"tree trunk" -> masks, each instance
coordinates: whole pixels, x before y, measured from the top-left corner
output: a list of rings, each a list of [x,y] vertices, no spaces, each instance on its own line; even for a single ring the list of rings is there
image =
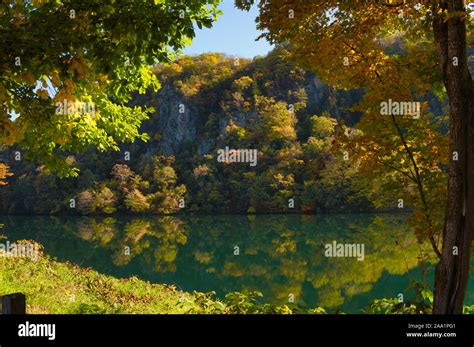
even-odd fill
[[[465,293],[469,273],[474,211],[474,92],[471,76],[467,65],[466,48],[466,27],[465,18],[456,15],[448,18],[436,11],[433,23],[433,29],[437,53],[449,101],[450,128],[449,132],[450,148],[450,157],[447,200],[443,233],[442,255],[435,272],[434,300],[433,313],[438,314],[449,314],[462,313]],[[463,0],[437,1],[436,8],[446,10],[451,14],[455,12],[466,13]]]

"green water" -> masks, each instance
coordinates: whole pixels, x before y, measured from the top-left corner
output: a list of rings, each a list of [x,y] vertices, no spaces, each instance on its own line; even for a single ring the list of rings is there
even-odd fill
[[[235,215],[222,216],[136,217],[74,217],[2,216],[0,222],[6,226],[0,232],[11,242],[21,239],[30,239],[42,243],[48,255],[121,278],[133,276],[157,283],[175,284],[177,288],[187,291],[215,291],[220,298],[231,291],[261,291],[264,295],[264,301],[283,304],[294,298],[295,302],[305,307],[323,306],[331,311],[360,312],[374,298],[395,297],[402,292],[406,300],[414,296],[409,286],[411,280],[432,283],[433,271],[428,261],[426,274],[422,276],[417,257],[422,249],[430,251],[429,247],[419,245],[413,234],[404,224],[404,215],[347,214],[318,216],[278,215],[245,216]],[[364,257],[327,257],[325,246],[334,242],[364,245]],[[466,298],[466,304],[474,304],[474,281],[471,280]]]

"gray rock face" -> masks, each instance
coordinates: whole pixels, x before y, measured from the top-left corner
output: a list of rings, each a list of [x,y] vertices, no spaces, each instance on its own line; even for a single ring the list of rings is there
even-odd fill
[[[307,85],[305,89],[307,94],[308,100],[307,108],[313,110],[315,114],[330,110],[332,105],[330,105],[329,100],[331,93],[330,89],[317,77],[314,77],[309,80]]]
[[[197,151],[197,153],[199,156],[203,156],[210,153],[213,148],[215,141],[214,141],[210,139],[202,139],[199,143]]]
[[[229,120],[225,113],[217,114],[218,124],[218,132],[217,136],[211,138],[205,134],[201,134],[201,128],[209,117],[209,114],[199,114],[207,111],[203,110],[197,111],[193,106],[191,101],[183,96],[170,85],[164,85],[152,103],[157,105],[157,118],[154,122],[153,128],[158,131],[160,138],[159,147],[165,155],[177,155],[184,144],[192,144],[196,145],[196,154],[200,156],[211,153],[216,142],[226,136],[226,128],[229,124]],[[325,84],[316,77],[310,77],[305,82],[305,88],[308,98],[307,110],[312,114],[320,114],[325,111],[327,111],[334,116],[338,115],[337,105],[331,101],[333,93]],[[250,119],[256,116],[254,113],[240,113],[232,115],[233,122],[240,126],[244,126],[248,124]]]
[[[218,115],[219,123],[219,134],[217,138],[208,138],[198,135],[200,126],[199,119],[207,119],[207,115],[201,115],[193,109],[193,105],[175,91],[173,87],[166,85],[158,92],[156,103],[158,105],[156,119],[156,128],[160,136],[160,140],[159,147],[165,155],[176,155],[180,150],[184,144],[189,143],[197,144],[197,154],[201,156],[210,153],[217,139],[226,135],[226,128],[229,124],[229,120],[224,113]],[[250,118],[256,117],[254,113],[243,113],[232,116],[236,125],[245,126]]]
[[[161,137],[160,146],[165,155],[174,155],[180,148],[183,143],[191,142],[196,139],[197,125],[198,115],[193,112],[192,105],[188,105],[184,99],[178,95],[168,86],[164,86],[159,95],[160,100],[158,110],[159,114],[158,119],[158,127]]]

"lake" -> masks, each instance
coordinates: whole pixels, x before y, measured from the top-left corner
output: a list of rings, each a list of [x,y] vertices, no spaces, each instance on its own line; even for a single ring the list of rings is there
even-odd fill
[[[1,216],[1,223],[6,225],[0,231],[11,242],[22,239],[34,240],[44,245],[46,254],[120,278],[134,276],[156,283],[175,284],[177,288],[187,291],[215,291],[219,298],[232,291],[258,291],[264,294],[263,301],[282,305],[291,300],[306,308],[321,306],[332,312],[339,310],[349,313],[359,313],[375,298],[393,298],[402,293],[406,301],[413,297],[412,281],[432,283],[433,273],[433,259],[429,245],[419,245],[414,235],[404,224],[405,214],[344,214],[340,215],[259,215],[179,216],[61,217],[39,216]],[[357,248],[345,247],[339,254],[330,250],[335,245],[358,245],[359,254],[346,252]],[[466,304],[474,304],[474,281],[471,279],[466,297]],[[424,266],[418,266],[418,257],[422,253],[427,260]]]

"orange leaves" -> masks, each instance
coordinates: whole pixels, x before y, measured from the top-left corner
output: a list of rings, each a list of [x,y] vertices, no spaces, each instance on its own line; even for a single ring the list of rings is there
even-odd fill
[[[60,89],[54,98],[57,101],[61,102],[64,100],[71,101],[75,101],[75,97],[73,95],[75,88],[73,83],[72,80],[68,79],[63,82],[64,87]]]
[[[87,75],[89,69],[89,65],[85,59],[81,56],[79,55],[70,60],[70,61],[68,65],[68,70],[73,74],[75,78],[79,80],[83,78]]]
[[[71,80],[65,80],[64,83],[64,88],[70,93],[72,93],[74,90],[74,85]]]
[[[56,70],[55,70],[51,72],[51,82],[54,87],[58,88],[60,86],[61,80],[59,74],[60,73]]]
[[[47,90],[43,89],[38,89],[36,92],[37,95],[42,99],[47,99],[49,98],[49,94]]]
[[[19,82],[25,83],[31,85],[31,86],[35,86],[36,84],[36,80],[33,74],[29,71],[28,72],[24,72],[19,75]]]
[[[172,63],[170,66],[170,70],[175,74],[179,74],[183,72],[183,67],[180,65],[176,63]]]
[[[9,96],[7,92],[7,90],[0,82],[0,104],[4,104],[4,102],[9,100]]]
[[[6,178],[13,175],[10,171],[9,173],[9,166],[5,164],[0,162],[0,186],[8,184],[3,180]]]

